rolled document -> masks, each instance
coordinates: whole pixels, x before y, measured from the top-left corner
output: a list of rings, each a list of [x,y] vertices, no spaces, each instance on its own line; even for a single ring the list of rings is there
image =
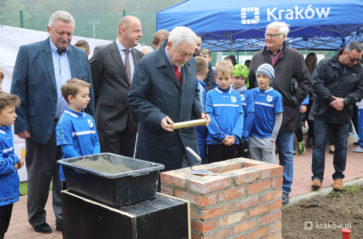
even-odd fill
[[[190,127],[199,126],[205,126],[207,122],[207,120],[205,119],[199,119],[197,120],[193,120],[181,122],[174,123],[173,128],[173,129],[177,129]]]

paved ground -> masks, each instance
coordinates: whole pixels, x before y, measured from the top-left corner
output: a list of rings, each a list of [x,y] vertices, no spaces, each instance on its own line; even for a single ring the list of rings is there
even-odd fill
[[[27,221],[26,204],[26,196],[22,196],[19,201],[14,206],[12,218],[10,226],[5,238],[8,239],[54,239],[62,238],[61,232],[55,232],[55,220],[51,205],[51,195],[48,201],[46,208],[48,215],[47,220],[54,232],[50,234],[41,234],[34,232],[32,228]],[[295,159],[294,170],[294,181],[293,183],[291,197],[295,197],[312,192],[310,187],[311,181],[311,156],[312,150],[308,148],[306,152],[303,156],[298,155]],[[353,146],[353,140],[349,138],[348,149],[347,166],[345,174],[346,175],[345,182],[351,181],[358,178],[363,178],[363,153],[356,153],[352,152]],[[325,179],[323,183],[323,187],[327,187],[331,186],[333,181],[331,177],[334,169],[332,164],[333,156],[327,152],[326,155]]]

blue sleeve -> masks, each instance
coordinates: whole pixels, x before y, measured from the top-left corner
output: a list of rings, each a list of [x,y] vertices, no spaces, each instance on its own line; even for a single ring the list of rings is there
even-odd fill
[[[282,112],[283,112],[283,104],[282,100],[283,102],[282,98],[283,99],[281,94],[279,92],[277,96],[276,99],[277,97],[275,104],[275,114]]]
[[[62,115],[56,127],[56,140],[57,146],[64,145],[73,145],[72,128],[72,124],[70,120],[64,118],[63,115]]]
[[[248,89],[246,93],[247,109],[247,113],[254,112],[255,112],[255,102],[254,97],[251,91],[249,90]]]
[[[99,154],[100,152],[100,143],[98,141],[94,144],[93,149],[92,155],[93,154]]]
[[[244,141],[249,141],[249,135],[253,126],[255,117],[255,112],[248,112],[246,115],[244,123],[243,136],[243,138],[246,140]]]
[[[217,139],[222,140],[226,137],[226,134],[221,130],[218,122],[214,114],[213,103],[213,101],[210,93],[208,91],[207,95],[206,108],[206,112],[208,113],[211,120],[210,124],[207,126],[208,132],[212,137]]]
[[[8,175],[13,173],[17,171],[16,170],[13,165],[17,163],[14,163],[14,159],[10,157],[5,157],[4,159],[4,155],[1,155],[0,158],[0,175]],[[18,160],[17,156],[14,155],[17,159],[18,162]]]
[[[67,144],[69,145],[61,145],[62,153],[63,157],[66,158],[78,157],[80,156],[74,148],[73,145]]]
[[[309,103],[309,93],[302,102],[301,105],[308,105]]]
[[[243,108],[241,102],[240,96],[238,93],[237,101],[239,104],[237,116],[237,120],[235,121],[235,125],[233,131],[232,130],[232,135],[235,137],[236,141],[237,144],[242,137],[242,135],[244,124],[244,113]]]

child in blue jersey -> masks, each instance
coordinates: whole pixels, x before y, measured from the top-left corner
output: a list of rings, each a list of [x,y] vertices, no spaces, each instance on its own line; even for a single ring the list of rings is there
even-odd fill
[[[241,101],[244,113],[244,121],[242,137],[240,144],[238,148],[238,157],[242,157],[249,158],[249,135],[253,125],[254,121],[255,109],[254,100],[251,91],[247,89],[248,85],[245,80],[248,79],[249,73],[249,69],[244,64],[238,64],[233,67],[233,88],[240,93],[241,97]]]
[[[237,152],[239,143],[242,136],[242,132],[244,120],[243,111],[240,94],[231,87],[233,75],[233,67],[231,63],[227,61],[222,61],[217,63],[215,77],[217,83],[217,87],[207,93],[206,111],[209,115],[211,119],[211,123],[208,125],[207,146],[208,163],[216,162],[237,157]]]
[[[204,81],[207,76],[209,70],[208,69],[208,60],[203,57],[197,56],[196,58],[195,56],[196,64],[196,71],[197,71],[196,75],[198,84],[199,96],[200,101],[203,108],[205,111],[206,103],[206,93],[205,86],[207,85]],[[207,163],[206,156],[206,139],[208,131],[206,126],[199,126],[195,127],[195,128],[198,139],[199,153],[199,154],[202,160],[202,163]]]
[[[276,163],[275,150],[275,142],[281,125],[283,108],[282,95],[271,87],[270,86],[271,81],[274,79],[274,69],[271,64],[266,63],[259,66],[256,72],[258,87],[251,90],[253,96],[255,101],[255,119],[253,127],[250,133],[250,141],[249,145],[251,158],[257,160],[272,163]]]
[[[17,116],[15,112],[15,107],[19,105],[20,101],[19,97],[4,92],[0,92],[0,239],[3,239],[8,228],[12,212],[13,204],[19,200],[19,177],[17,171],[19,169],[23,166],[24,160],[16,155],[14,152],[13,136],[11,127],[15,121]]]
[[[89,94],[90,84],[84,81],[74,78],[72,78],[65,83],[61,88],[62,95],[68,104],[68,108],[63,112],[56,126],[56,136],[57,146],[61,146],[62,158],[69,158],[100,153],[100,146],[95,123],[94,119],[84,111],[90,100]],[[65,181],[62,168],[60,166],[60,177],[61,181]]]

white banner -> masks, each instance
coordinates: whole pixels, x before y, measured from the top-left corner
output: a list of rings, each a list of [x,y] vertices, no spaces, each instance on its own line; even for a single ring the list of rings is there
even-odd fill
[[[11,82],[12,78],[12,74],[16,59],[19,47],[26,44],[43,40],[49,36],[47,32],[26,29],[6,26],[0,24],[0,67],[4,72],[5,77],[2,85],[3,91],[10,92]],[[76,36],[73,36],[72,40],[72,44],[76,43],[79,40],[86,40],[90,46],[90,50],[91,54],[96,46],[100,45],[104,45],[112,42],[107,40],[94,39]],[[21,139],[14,135],[14,144],[15,152],[19,155],[23,155],[25,158],[25,141]],[[20,179],[20,181],[27,181],[27,175],[25,166],[18,171]]]

